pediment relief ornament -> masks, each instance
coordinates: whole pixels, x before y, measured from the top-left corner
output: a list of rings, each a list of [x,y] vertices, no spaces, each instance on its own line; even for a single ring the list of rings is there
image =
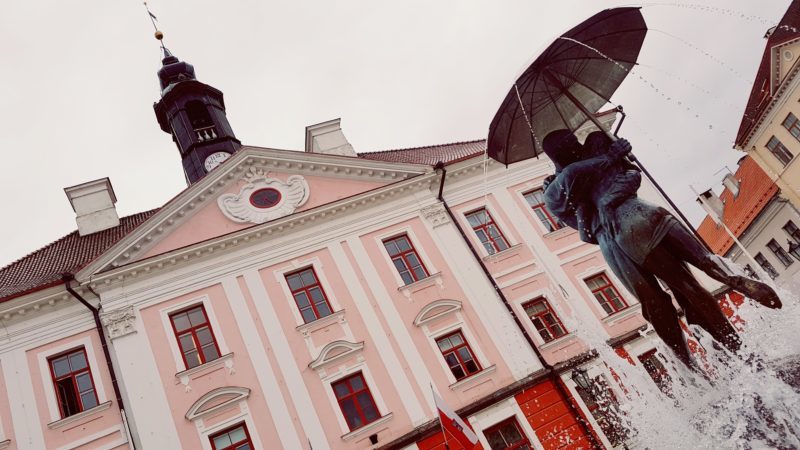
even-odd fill
[[[421,209],[421,215],[435,227],[444,224],[449,223],[449,218],[444,208],[441,204],[437,203],[437,204],[427,206]]]
[[[315,370],[322,368],[333,362],[356,354],[362,351],[364,346],[363,342],[354,343],[342,340],[337,340],[326,345],[320,352],[318,357],[309,363],[309,367]]]
[[[304,177],[300,175],[290,175],[285,182],[278,179],[268,177],[268,173],[262,169],[251,167],[245,174],[242,180],[245,183],[237,194],[224,194],[219,196],[217,200],[221,211],[226,217],[235,222],[261,224],[290,214],[306,203],[309,197],[309,187]]]
[[[444,299],[433,301],[422,308],[414,320],[413,325],[420,326],[444,316],[461,310],[462,306],[461,301]]]

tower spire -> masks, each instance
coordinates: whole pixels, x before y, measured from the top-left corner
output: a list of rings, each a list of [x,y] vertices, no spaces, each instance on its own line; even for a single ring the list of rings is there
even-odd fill
[[[187,183],[192,184],[204,176],[241,147],[241,143],[235,136],[226,116],[223,95],[221,91],[196,79],[194,68],[191,64],[181,61],[166,48],[163,41],[163,34],[156,25],[157,18],[150,10],[146,2],[143,2],[155,30],[155,37],[160,43],[163,54],[162,65],[158,73],[161,90],[161,99],[153,105],[161,129],[171,135],[180,153]]]

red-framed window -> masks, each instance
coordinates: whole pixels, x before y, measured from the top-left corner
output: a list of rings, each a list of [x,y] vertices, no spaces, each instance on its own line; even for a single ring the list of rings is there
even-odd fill
[[[629,307],[615,286],[611,282],[607,276],[603,273],[586,279],[585,282],[606,313],[610,315]]]
[[[567,331],[547,300],[543,297],[539,297],[529,302],[523,304],[523,308],[544,341],[549,342],[566,335]]]
[[[170,314],[170,319],[186,368],[189,369],[214,360],[220,358],[220,351],[203,305],[199,304]]]
[[[488,428],[483,432],[489,444],[491,450],[530,450],[532,447],[529,441],[515,417],[511,417]]]
[[[656,349],[652,349],[639,356],[638,358],[649,375],[653,380],[661,391],[669,395],[671,394],[671,386],[672,380],[667,369],[659,357]]]
[[[405,284],[407,285],[428,277],[429,273],[420,259],[413,245],[406,234],[392,238],[384,240],[383,243],[394,264]]]
[[[86,354],[85,348],[81,347],[49,358],[48,361],[59,407],[61,417],[65,418],[92,408],[98,405],[98,400],[93,379]]]
[[[556,231],[564,226],[547,208],[544,202],[544,191],[541,189],[538,189],[525,193],[524,197],[534,213],[548,232]]]
[[[369,388],[366,383],[362,373],[359,372],[331,384],[343,415],[351,431],[357,429],[374,421],[380,418],[379,412]]]
[[[250,450],[254,449],[250,435],[245,423],[241,423],[214,434],[209,437],[213,450]]]
[[[456,379],[460,380],[480,371],[481,367],[469,345],[460,330],[436,339],[436,342],[448,366]]]
[[[488,211],[484,207],[482,209],[466,214],[466,218],[476,234],[481,243],[489,254],[493,254],[509,248],[508,242],[493,220]]]
[[[325,293],[312,266],[304,269],[286,275],[287,282],[305,323],[308,323],[329,315],[332,313],[332,309]]]

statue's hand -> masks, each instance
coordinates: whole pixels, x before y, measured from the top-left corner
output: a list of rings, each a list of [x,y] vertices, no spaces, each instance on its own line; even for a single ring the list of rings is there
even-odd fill
[[[632,146],[627,139],[621,138],[612,143],[609,149],[609,153],[613,158],[618,159],[623,157],[632,151]]]

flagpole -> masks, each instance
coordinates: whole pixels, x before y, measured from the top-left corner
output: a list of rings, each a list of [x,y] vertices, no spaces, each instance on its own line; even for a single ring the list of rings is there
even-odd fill
[[[437,415],[440,423],[440,427],[442,431],[443,434],[445,450],[449,450],[449,447],[447,441],[446,431],[442,422],[442,418],[441,417],[442,415],[437,406]],[[435,399],[435,392],[432,383],[430,383],[430,386],[433,397]],[[433,402],[436,403],[435,401]]]

